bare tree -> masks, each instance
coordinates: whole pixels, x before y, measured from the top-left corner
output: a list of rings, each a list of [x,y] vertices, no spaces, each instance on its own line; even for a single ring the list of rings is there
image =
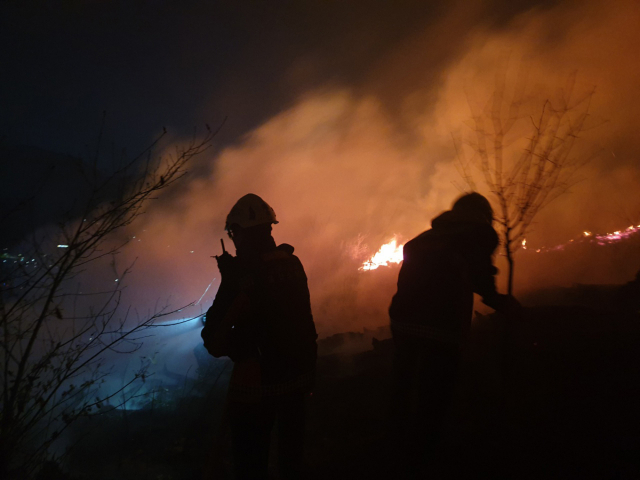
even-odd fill
[[[576,74],[570,75],[564,87],[560,89],[554,100],[547,99],[537,102],[525,96],[526,76],[521,69],[513,95],[507,96],[506,68],[496,75],[493,93],[484,108],[473,108],[473,103],[469,100],[472,111],[472,135],[468,143],[474,154],[467,160],[459,143],[455,139],[459,170],[469,188],[477,190],[471,167],[477,167],[486,188],[490,191],[498,205],[496,219],[499,225],[499,232],[509,266],[508,275],[508,293],[512,295],[514,272],[514,254],[522,246],[534,218],[538,212],[567,190],[574,180],[577,169],[584,163],[584,159],[573,155],[576,142],[584,130],[594,89],[580,95],[575,94]],[[516,150],[508,149],[512,144],[524,139],[526,144]],[[520,132],[515,139],[510,137],[515,131]]]
[[[131,267],[119,272],[116,286],[105,292],[81,292],[75,285],[84,270],[105,267],[99,263],[114,257],[127,242],[123,230],[142,214],[147,202],[182,177],[189,160],[207,149],[216,132],[208,130],[167,157],[154,158],[152,151],[164,134],[144,153],[130,161],[123,161],[106,176],[98,175],[98,154],[91,167],[82,172],[91,192],[74,214],[59,224],[56,233],[36,236],[22,249],[24,253],[0,264],[0,341],[2,364],[0,368],[1,413],[0,422],[0,478],[28,478],[47,455],[48,448],[74,420],[97,411],[125,395],[128,387],[147,375],[144,363],[117,391],[104,392],[100,387],[110,372],[103,355],[109,351],[134,352],[160,317],[174,313],[164,306],[145,316],[133,315],[130,308],[121,308],[123,281]]]

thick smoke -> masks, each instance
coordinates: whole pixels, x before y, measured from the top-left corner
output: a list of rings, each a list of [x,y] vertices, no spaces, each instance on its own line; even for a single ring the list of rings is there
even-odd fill
[[[458,9],[383,56],[360,88],[331,85],[305,93],[291,106],[252,131],[239,143],[205,159],[210,174],[186,179],[173,193],[171,201],[157,204],[130,233],[137,236],[127,258],[139,257],[132,279],[131,298],[148,305],[169,296],[175,306],[199,299],[211,281],[215,280],[197,308],[209,307],[220,279],[211,255],[220,254],[219,238],[224,238],[224,218],[238,197],[250,192],[261,196],[274,208],[281,223],[273,227],[276,242],[293,244],[307,271],[317,325],[320,335],[376,327],[387,323],[386,310],[394,291],[397,268],[383,268],[366,274],[358,271],[359,264],[396,234],[401,242],[428,228],[431,218],[449,207],[464,185],[456,167],[452,137],[468,134],[469,103],[481,102],[490,95],[496,73],[505,73],[512,89],[518,69],[527,68],[527,87],[539,98],[552,97],[572,72],[577,70],[576,92],[596,91],[591,108],[592,120],[575,153],[592,159],[578,174],[583,179],[538,216],[527,242],[533,247],[565,242],[585,230],[605,232],[640,223],[640,176],[636,156],[640,148],[638,136],[640,66],[630,57],[640,49],[640,5],[632,1],[594,2],[567,5],[521,14],[499,30],[474,28],[470,13]],[[564,269],[558,261],[531,260],[531,253],[520,251],[516,281],[518,290],[585,280],[573,260]],[[616,265],[609,257],[590,270],[588,281],[627,281],[640,265],[628,260]]]
[[[405,239],[427,227],[430,216],[447,207],[455,189],[425,148],[408,147],[396,139],[391,122],[375,97],[356,99],[347,91],[314,92],[293,108],[274,118],[253,132],[242,145],[225,151],[213,161],[215,165],[209,178],[192,179],[174,203],[148,213],[145,224],[136,232],[143,265],[136,266],[149,279],[168,279],[153,285],[156,292],[174,291],[178,298],[197,299],[217,272],[214,261],[208,256],[220,253],[219,238],[226,238],[223,229],[225,216],[238,198],[248,192],[259,194],[274,207],[280,221],[274,228],[275,240],[293,244],[307,271],[320,331],[326,333],[382,324],[392,282],[373,286],[357,268],[369,255],[396,233]],[[385,290],[368,295],[360,290],[364,280],[369,288]],[[380,311],[371,313],[372,299]],[[153,258],[153,265],[145,263]]]

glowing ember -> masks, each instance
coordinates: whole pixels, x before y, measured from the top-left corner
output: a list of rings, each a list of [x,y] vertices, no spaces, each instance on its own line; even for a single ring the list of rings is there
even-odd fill
[[[595,237],[598,241],[599,244],[601,242],[608,243],[614,242],[625,239],[634,234],[638,233],[640,230],[640,226],[634,227],[636,226],[631,225],[623,231],[618,230],[612,233],[608,233],[604,235],[595,235]]]
[[[367,271],[376,269],[381,266],[387,266],[391,263],[398,264],[403,261],[403,245],[397,245],[397,241],[395,237],[391,241],[386,244],[382,245],[378,252],[370,259],[364,262],[362,266],[358,270]]]
[[[569,244],[575,242],[591,242],[596,244],[602,246],[621,241],[627,239],[636,234],[640,234],[640,225],[636,226],[632,225],[623,230],[619,230],[612,233],[600,234],[595,234],[590,231],[583,231],[582,236],[575,239],[571,239],[567,243],[554,246],[555,247],[542,247],[535,250],[536,253],[563,250]],[[523,248],[524,246],[524,240],[523,242]]]

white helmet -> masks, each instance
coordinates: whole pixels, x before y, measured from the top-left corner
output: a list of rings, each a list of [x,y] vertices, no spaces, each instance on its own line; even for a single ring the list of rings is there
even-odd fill
[[[260,197],[254,194],[247,194],[238,200],[231,210],[226,219],[225,230],[229,230],[232,225],[236,224],[243,228],[251,227],[263,224],[278,224],[274,210]]]

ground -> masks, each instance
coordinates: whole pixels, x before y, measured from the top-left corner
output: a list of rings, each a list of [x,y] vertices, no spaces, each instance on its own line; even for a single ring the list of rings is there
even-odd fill
[[[448,433],[444,451],[434,465],[433,478],[496,478],[545,479],[549,478],[620,479],[640,478],[640,436],[640,410],[636,407],[640,392],[640,320],[637,314],[599,310],[589,307],[529,307],[522,321],[508,323],[500,315],[480,316],[475,320],[467,342],[457,399],[448,421]],[[163,403],[137,411],[117,411],[91,420],[76,429],[77,438],[82,438],[64,464],[72,479],[232,479],[228,450],[228,434],[224,418],[224,398],[228,373],[223,364],[216,364],[210,379],[223,372],[216,382],[202,383],[201,395],[167,396]],[[371,350],[355,353],[347,348],[333,353],[325,347],[319,360],[317,386],[308,403],[307,462],[311,479],[393,478],[399,467],[390,456],[386,432],[389,403],[393,343],[389,340],[375,341]]]

